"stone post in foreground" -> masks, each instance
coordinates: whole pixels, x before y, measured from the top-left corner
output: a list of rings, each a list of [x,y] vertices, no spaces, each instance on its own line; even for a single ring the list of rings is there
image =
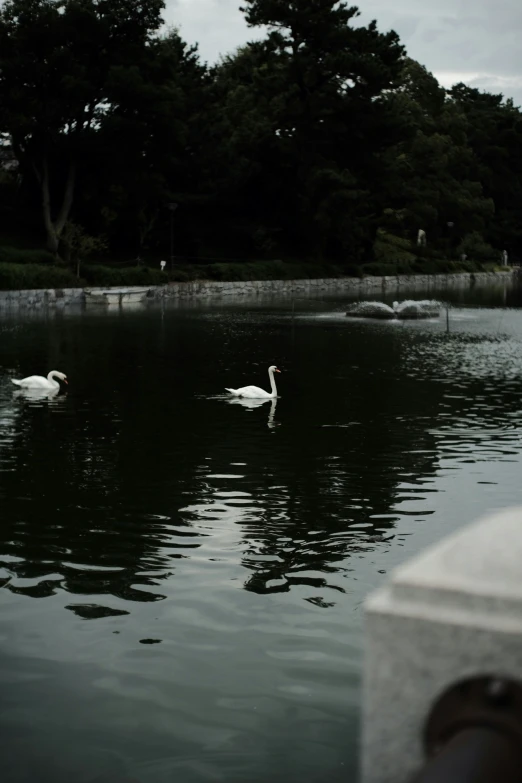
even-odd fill
[[[389,583],[370,596],[365,604],[366,628],[362,746],[362,783],[410,783],[414,780],[468,781],[483,780],[488,768],[496,769],[503,781],[511,780],[507,771],[521,763],[513,778],[522,781],[522,567],[522,507],[497,512],[444,539],[394,571]],[[454,777],[449,773],[458,765]]]

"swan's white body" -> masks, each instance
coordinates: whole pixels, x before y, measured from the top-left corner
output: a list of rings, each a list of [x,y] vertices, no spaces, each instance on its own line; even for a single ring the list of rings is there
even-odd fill
[[[39,376],[36,375],[27,377],[21,380],[11,379],[13,384],[24,389],[57,390],[60,388],[60,384],[55,380],[55,376],[67,383],[66,375],[58,371],[50,371],[47,377]]]
[[[269,375],[271,389],[270,393],[261,388],[253,385],[242,387],[237,389],[227,388],[226,389],[229,393],[237,397],[256,399],[271,399],[277,397],[277,390],[274,377],[274,372],[280,372],[276,366],[270,366],[268,371]]]

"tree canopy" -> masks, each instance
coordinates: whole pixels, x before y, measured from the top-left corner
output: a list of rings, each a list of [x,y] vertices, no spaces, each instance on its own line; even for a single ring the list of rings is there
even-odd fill
[[[427,245],[421,252],[441,259],[471,253],[487,257],[505,250],[515,259],[522,255],[522,222],[519,214],[522,192],[522,114],[512,101],[459,84],[446,91],[423,66],[409,58],[395,31],[381,32],[376,21],[363,26],[357,9],[337,0],[243,0],[243,12],[250,27],[263,27],[264,37],[229,54],[211,68],[201,61],[197,47],[188,45],[176,29],[163,29],[163,0],[4,0],[0,9],[0,241],[28,235],[62,259],[68,255],[71,235],[99,238],[93,245],[116,257],[167,256],[173,230],[176,256],[196,261],[208,258],[303,258],[344,263],[410,261],[415,258],[418,230],[426,231]]]

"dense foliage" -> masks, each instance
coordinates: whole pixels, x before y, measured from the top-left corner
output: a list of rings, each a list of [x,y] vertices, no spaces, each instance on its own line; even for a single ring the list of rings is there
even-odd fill
[[[522,256],[522,114],[512,101],[458,84],[447,92],[424,67],[408,58],[395,32],[381,33],[375,23],[360,25],[357,9],[337,0],[243,0],[247,23],[267,30],[264,39],[244,46],[211,68],[201,62],[196,48],[186,44],[175,29],[162,31],[163,0],[3,0],[0,13],[0,262],[61,262],[83,278],[90,275],[79,266],[90,255],[98,261],[114,259],[127,266],[138,257],[150,264],[174,254],[177,264],[258,260],[289,259],[333,264],[352,273],[355,265],[410,271],[460,263],[498,261],[504,249],[513,261]],[[417,244],[419,228],[425,232],[427,243]]]

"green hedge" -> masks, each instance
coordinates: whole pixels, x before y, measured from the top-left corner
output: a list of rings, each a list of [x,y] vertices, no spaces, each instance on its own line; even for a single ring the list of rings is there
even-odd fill
[[[88,285],[93,286],[109,287],[114,286],[157,286],[166,284],[169,279],[167,274],[158,269],[152,269],[146,266],[122,268],[116,268],[98,265],[84,265],[81,269],[81,274]]]
[[[465,272],[471,273],[475,272],[484,271],[484,265],[471,261],[455,261],[427,259],[425,260],[417,260],[412,263],[387,263],[375,262],[364,264],[361,268],[364,275],[387,276],[422,274],[449,274]]]
[[[343,275],[342,268],[331,264],[293,263],[278,261],[260,261],[258,262],[230,263],[218,263],[200,267],[201,273],[206,279],[221,281],[283,280],[298,279],[313,279],[331,277],[339,277]]]
[[[435,274],[486,271],[495,265],[484,265],[468,261],[451,261],[427,259],[411,263],[400,262],[395,264],[375,262],[359,266],[353,265],[337,266],[333,265],[275,261],[269,262],[223,263],[204,265],[175,265],[173,271],[169,273],[143,266],[137,267],[118,268],[99,265],[84,265],[81,269],[81,280],[69,269],[51,264],[11,263],[0,262],[0,289],[4,290],[98,286],[104,287],[123,286],[153,286],[164,285],[170,281],[185,282],[196,280],[237,281],[333,278],[343,276],[360,277],[364,275],[389,276],[412,274]]]
[[[374,276],[390,276],[414,274],[413,264],[403,263],[395,263],[373,262],[365,264],[361,267],[364,274]]]
[[[67,269],[56,266],[48,266],[24,263],[24,264],[0,263],[0,290],[9,290],[80,287],[84,285],[83,281],[78,279],[72,272]]]
[[[170,281],[183,282],[198,280],[237,281],[318,278],[327,277],[338,277],[344,274],[357,274],[357,268],[345,269],[330,265],[288,263],[275,261],[271,262],[222,263],[206,265],[175,265],[173,270],[169,273],[143,266],[117,268],[100,265],[82,265],[80,280],[68,269],[54,265],[0,263],[0,289],[23,289],[77,287],[86,285],[94,287],[135,286],[153,286],[164,285]]]
[[[82,265],[81,274],[91,286],[145,285],[161,285],[169,282],[188,282],[197,280],[230,281],[274,280],[285,279],[313,279],[327,277],[338,277],[348,274],[357,274],[357,267],[344,268],[329,264],[295,263],[279,261],[261,261],[257,262],[198,264],[175,264],[172,270],[165,272],[147,267],[139,267],[117,268],[98,265]]]
[[[430,274],[448,274],[465,272],[470,273],[484,271],[481,263],[468,260],[464,261],[434,260],[424,260],[418,261],[414,264],[414,269],[415,273]]]

